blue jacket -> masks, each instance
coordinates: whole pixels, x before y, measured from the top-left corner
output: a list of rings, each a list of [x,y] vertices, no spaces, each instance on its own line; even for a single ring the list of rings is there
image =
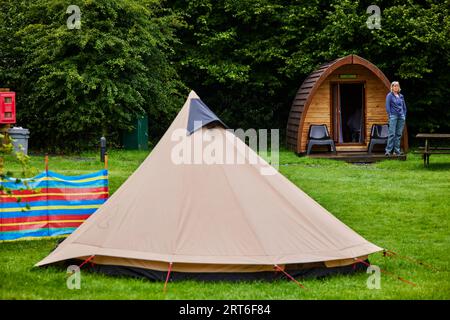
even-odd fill
[[[407,109],[406,104],[404,98],[402,94],[399,94],[399,98],[398,98],[391,92],[387,94],[386,99],[386,110],[389,116],[390,115],[397,115],[406,118]]]

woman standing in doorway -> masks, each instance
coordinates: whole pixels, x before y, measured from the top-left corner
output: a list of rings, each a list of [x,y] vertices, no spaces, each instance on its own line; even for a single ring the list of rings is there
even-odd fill
[[[403,131],[406,118],[407,109],[405,101],[403,95],[399,93],[401,92],[400,86],[398,81],[391,82],[391,92],[387,94],[386,99],[386,110],[388,114],[389,120],[389,129],[387,147],[386,145],[385,154],[386,156],[390,156],[392,152],[397,156],[403,154],[400,149],[400,141]]]

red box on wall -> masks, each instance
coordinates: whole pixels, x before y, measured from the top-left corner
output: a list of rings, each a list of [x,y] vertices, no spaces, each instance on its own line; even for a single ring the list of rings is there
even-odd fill
[[[15,92],[0,92],[0,124],[7,124],[16,123],[16,113],[15,96]]]

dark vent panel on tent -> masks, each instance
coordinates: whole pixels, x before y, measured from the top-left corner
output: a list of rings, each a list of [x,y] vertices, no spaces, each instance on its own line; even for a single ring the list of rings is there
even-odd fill
[[[190,135],[199,129],[213,122],[218,122],[226,128],[228,128],[200,99],[191,99],[189,107],[189,114],[187,126],[188,135]]]

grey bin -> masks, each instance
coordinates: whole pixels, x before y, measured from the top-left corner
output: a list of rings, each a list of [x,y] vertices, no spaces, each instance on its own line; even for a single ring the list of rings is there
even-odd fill
[[[30,131],[28,129],[20,127],[13,127],[9,129],[8,128],[8,133],[10,138],[11,138],[15,153],[19,152],[23,152],[26,156],[28,152],[28,143],[29,135]],[[20,146],[21,144],[22,148]]]

